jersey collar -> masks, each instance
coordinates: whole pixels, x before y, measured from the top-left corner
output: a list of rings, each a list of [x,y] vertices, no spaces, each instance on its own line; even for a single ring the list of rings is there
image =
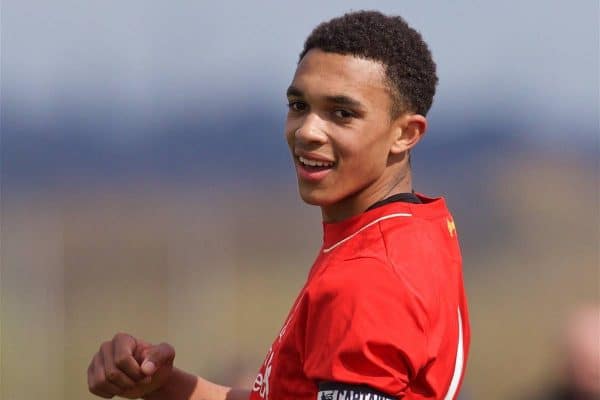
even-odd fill
[[[430,198],[417,193],[417,195],[422,202],[421,204],[417,204],[400,201],[391,202],[368,210],[362,213],[338,222],[323,222],[323,252],[327,253],[333,250],[338,246],[351,239],[365,230],[381,221],[394,218],[401,218],[424,217],[434,218],[440,216],[449,215],[444,198]]]

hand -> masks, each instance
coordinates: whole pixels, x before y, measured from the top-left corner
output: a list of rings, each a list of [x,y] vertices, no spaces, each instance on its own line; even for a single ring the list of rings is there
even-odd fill
[[[118,333],[109,341],[104,342],[100,347],[99,351],[94,356],[87,371],[88,385],[90,392],[104,398],[110,398],[117,396],[133,399],[140,398],[158,390],[165,385],[172,373],[175,354],[173,347],[165,343],[154,345],[124,333]]]

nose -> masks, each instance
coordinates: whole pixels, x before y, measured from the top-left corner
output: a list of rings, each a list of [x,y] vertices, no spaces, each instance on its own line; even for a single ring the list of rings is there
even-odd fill
[[[313,113],[309,113],[303,120],[301,124],[296,130],[294,134],[296,141],[300,142],[309,143],[324,143],[327,141],[327,137],[325,129],[325,123],[317,114]]]

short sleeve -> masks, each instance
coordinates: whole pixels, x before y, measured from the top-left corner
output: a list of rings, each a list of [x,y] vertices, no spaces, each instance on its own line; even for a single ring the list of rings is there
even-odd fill
[[[337,264],[328,268],[307,290],[307,306],[304,345],[304,374],[318,384],[322,382],[340,382],[359,385],[366,385],[387,394],[397,397],[402,397],[411,381],[427,361],[426,316],[418,296],[411,288],[409,283],[404,281],[384,262],[370,258],[359,258]]]

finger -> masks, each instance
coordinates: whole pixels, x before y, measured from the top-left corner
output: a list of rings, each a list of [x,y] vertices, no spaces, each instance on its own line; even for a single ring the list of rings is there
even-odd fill
[[[100,353],[102,357],[102,361],[104,369],[105,379],[118,387],[122,390],[127,390],[132,388],[135,386],[135,382],[129,378],[126,374],[119,370],[115,363],[113,353],[113,342],[111,341],[103,344],[101,347]]]
[[[93,389],[91,387],[89,391],[93,394],[100,397],[109,399],[114,397],[114,395],[109,394],[98,389]]]
[[[94,390],[90,389],[90,392],[95,395],[100,397],[109,399],[114,397],[114,395],[111,395],[106,393],[99,390]]]
[[[88,370],[88,379],[90,392],[99,396],[106,398],[110,398],[122,392],[120,388],[107,380],[104,371],[104,365],[101,351],[93,358],[93,363]]]
[[[137,382],[145,377],[141,369],[139,364],[134,357],[134,352],[138,346],[137,340],[129,334],[117,334],[113,340],[113,347],[114,363],[118,369],[133,381]]]
[[[153,375],[159,368],[172,365],[175,356],[175,352],[174,348],[170,345],[166,343],[162,343],[149,349],[147,354],[141,366],[143,372],[147,375]]]
[[[91,393],[104,398],[110,398],[114,396],[108,394],[99,389],[100,382],[96,382],[95,375],[96,377],[95,367],[94,369],[95,360],[97,356],[95,356],[92,360],[88,368],[87,372],[88,388]]]
[[[133,354],[133,356],[140,366],[148,354],[148,350],[154,346],[150,343],[138,338],[137,340],[136,338],[137,344],[136,348]]]

